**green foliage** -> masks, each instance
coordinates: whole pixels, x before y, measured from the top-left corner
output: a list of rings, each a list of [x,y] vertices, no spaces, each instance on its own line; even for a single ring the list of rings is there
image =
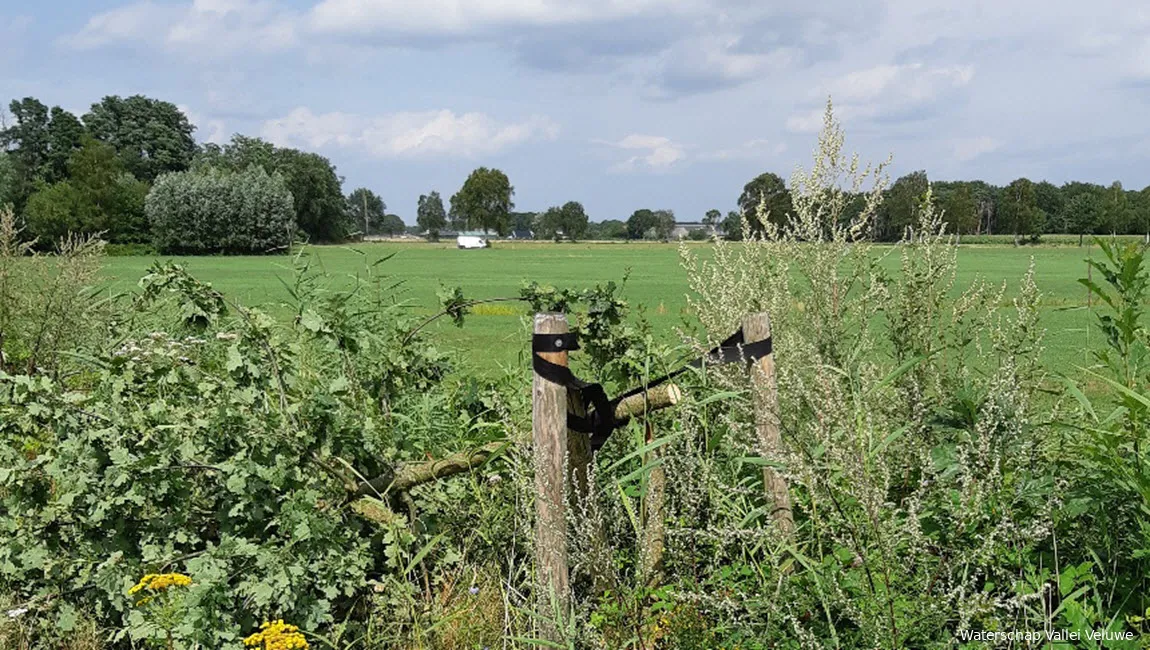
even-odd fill
[[[975,233],[979,224],[977,203],[968,184],[964,183],[955,183],[956,187],[949,192],[942,200],[942,209],[950,231],[962,235]]]
[[[237,135],[229,143],[221,147],[213,144],[205,145],[195,161],[195,168],[216,168],[238,172],[246,171],[252,166],[259,166],[269,175],[280,174],[292,197],[296,226],[314,242],[338,242],[346,238],[350,232],[360,227],[350,221],[347,202],[342,192],[340,179],[330,161],[322,156],[293,149],[277,147],[261,139]]]
[[[747,216],[754,232],[759,235],[765,232],[765,223],[769,221],[778,225],[785,223],[792,209],[790,193],[781,177],[776,174],[768,172],[759,175],[745,185],[737,202],[740,211]],[[714,218],[718,219],[717,213]]]
[[[1089,615],[1087,621],[1097,620],[1116,608],[1133,616],[1139,615],[1150,605],[1145,596],[1150,575],[1150,465],[1145,453],[1150,416],[1150,370],[1148,352],[1150,337],[1144,323],[1144,304],[1148,278],[1145,266],[1145,248],[1131,244],[1122,246],[1097,238],[1106,259],[1086,261],[1102,279],[1088,277],[1079,280],[1098,300],[1097,324],[1104,336],[1108,347],[1095,355],[1101,366],[1097,372],[1087,369],[1089,380],[1100,381],[1114,392],[1108,399],[1089,399],[1072,378],[1065,379],[1068,390],[1081,408],[1077,418],[1066,418],[1062,453],[1058,458],[1067,474],[1078,477],[1067,496],[1067,507],[1063,513],[1064,526],[1069,532],[1063,542],[1088,547],[1096,559],[1100,575],[1096,589],[1100,593],[1091,609],[1076,615]]]
[[[1015,234],[1017,239],[1027,237],[1032,241],[1037,241],[1044,229],[1047,215],[1038,206],[1034,183],[1024,177],[1014,181],[1002,190],[998,208],[998,217],[1001,229]]]
[[[177,570],[194,577],[182,598],[176,637],[211,648],[233,643],[264,619],[284,617],[312,630],[334,623],[363,591],[367,576],[393,571],[381,550],[396,542],[348,509],[346,486],[357,472],[374,476],[406,445],[396,436],[384,410],[412,396],[420,400],[444,375],[436,353],[418,338],[401,345],[399,312],[384,293],[384,279],[365,269],[363,282],[350,291],[329,292],[301,258],[293,292],[297,318],[285,326],[256,310],[225,304],[219,294],[173,265],[157,265],[143,281],[126,334],[115,347],[75,360],[83,380],[0,372],[0,502],[0,591],[20,597],[39,618],[82,605],[98,621],[138,640],[148,636],[153,622],[124,595],[143,573]]]
[[[286,251],[294,239],[295,221],[293,217],[292,198],[281,175],[268,175],[262,168],[253,167],[243,172],[231,172],[220,170],[192,171],[164,175],[158,179],[147,198],[146,209],[152,230],[154,245],[163,253],[237,253],[260,254]]]
[[[16,197],[17,187],[16,171],[14,166],[12,157],[7,151],[0,151],[0,207],[13,204]]]
[[[924,196],[928,190],[929,182],[926,172],[919,170],[903,176],[896,180],[887,193],[877,216],[875,238],[880,241],[896,241],[902,238],[907,228],[916,225],[918,210]]]
[[[59,243],[56,256],[44,256],[36,252],[17,227],[15,216],[10,207],[0,207],[0,372],[44,372],[53,377],[60,372],[61,355],[88,353],[113,325],[114,320],[109,312],[109,301],[92,288],[97,283],[98,261],[104,243],[92,237],[68,236]]]
[[[17,123],[0,132],[0,143],[5,148],[11,148],[11,167],[7,190],[8,200],[20,206],[36,189],[38,184],[49,184],[67,180],[68,162],[74,150],[80,147],[84,132],[84,127],[75,116],[57,106],[50,109],[35,98],[27,97],[21,100],[13,100],[9,107]]]
[[[447,215],[438,191],[433,191],[428,195],[421,195],[418,200],[417,213],[417,224],[422,231],[426,233],[429,240],[437,241],[439,237],[439,231],[447,226]]]
[[[384,216],[379,230],[384,234],[393,236],[404,233],[407,227],[402,218],[394,214],[389,213]]]
[[[347,212],[355,226],[365,235],[384,233],[390,233],[393,231],[384,229],[387,206],[380,197],[367,188],[357,188],[347,197]]]
[[[514,207],[513,197],[514,189],[505,173],[495,168],[480,167],[471,172],[459,191],[451,197],[450,215],[453,221],[463,224],[467,227],[496,233],[502,236],[506,234],[510,226],[510,212]]]
[[[83,116],[83,122],[92,137],[109,144],[115,149],[125,168],[138,179],[151,182],[164,173],[185,171],[190,165],[197,149],[192,134],[195,128],[174,104],[139,95],[129,97],[109,96],[92,105],[90,111]]]
[[[651,238],[666,242],[674,228],[675,220],[673,210],[658,210],[640,209],[633,213],[626,223],[628,239],[636,239]]]
[[[597,223],[593,223],[589,224],[588,237],[592,239],[601,240],[616,240],[628,238],[627,225],[624,221],[610,219]]]
[[[136,243],[147,240],[148,230],[144,212],[144,203],[149,187],[124,170],[111,147],[85,136],[83,146],[73,152],[68,162],[69,179],[42,188],[29,198],[25,211],[29,234],[36,237],[42,245],[54,245],[70,234],[85,235],[99,234],[114,243]]]
[[[536,236],[546,239],[553,239],[557,241],[564,238],[574,241],[582,238],[588,231],[589,221],[581,202],[570,201],[561,206],[553,206],[538,216],[536,228]]]
[[[1078,280],[1109,309],[1097,314],[1098,324],[1109,347],[1096,353],[1099,360],[1128,388],[1136,388],[1146,372],[1149,351],[1146,346],[1146,333],[1142,324],[1148,277],[1144,267],[1145,249],[1134,244],[1118,245],[1096,237],[1096,241],[1105,256],[1105,260],[1087,259],[1087,264],[1100,274],[1101,281],[1085,278]],[[1133,413],[1139,411],[1137,403],[1127,403]]]

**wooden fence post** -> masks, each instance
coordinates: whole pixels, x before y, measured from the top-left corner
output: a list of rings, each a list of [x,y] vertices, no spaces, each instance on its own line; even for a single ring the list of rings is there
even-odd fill
[[[778,399],[773,352],[757,360],[751,367],[751,372],[756,430],[762,454],[769,460],[778,459],[782,447],[778,415]],[[783,537],[790,537],[794,530],[793,514],[786,481],[774,468],[765,466],[762,469],[766,495],[771,504],[771,515],[774,523]],[[749,344],[771,338],[771,327],[769,315],[765,311],[745,316],[743,323],[744,340]]]
[[[565,464],[567,449],[567,389],[535,374],[533,382],[533,429],[536,501],[536,558],[538,585],[537,609],[542,623],[541,637],[554,643],[563,643],[564,625],[570,601],[564,487],[566,475]],[[566,315],[556,313],[537,313],[534,320],[534,333],[539,334],[563,334],[569,331]],[[556,364],[568,366],[568,352],[539,353],[542,358]]]

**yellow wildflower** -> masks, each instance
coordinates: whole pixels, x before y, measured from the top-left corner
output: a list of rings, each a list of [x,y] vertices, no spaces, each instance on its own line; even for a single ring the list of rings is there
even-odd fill
[[[134,595],[142,591],[146,591],[151,593],[137,601],[137,605],[142,605],[151,600],[153,596],[172,587],[186,587],[191,585],[192,581],[189,576],[178,573],[170,573],[166,574],[147,574],[134,586],[128,591],[129,595]]]
[[[248,647],[259,647],[263,650],[308,650],[309,645],[305,638],[296,626],[284,623],[281,619],[274,621],[267,621],[261,625],[261,631],[253,634],[243,640],[243,644]]]

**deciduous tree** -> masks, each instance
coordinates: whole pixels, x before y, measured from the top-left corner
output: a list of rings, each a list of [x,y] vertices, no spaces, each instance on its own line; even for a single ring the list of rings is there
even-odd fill
[[[633,212],[626,222],[627,236],[628,239],[641,239],[645,237],[647,232],[653,228],[655,224],[655,213],[648,209],[640,209]]]
[[[930,182],[925,171],[919,170],[903,176],[896,180],[888,191],[878,211],[875,237],[882,241],[893,241],[902,238],[908,228],[918,222],[918,211]]]
[[[357,188],[347,198],[347,211],[356,227],[361,228],[363,235],[377,234],[382,232],[386,232],[383,228],[387,207],[383,199],[367,188]]]
[[[558,240],[564,236],[574,242],[581,238],[587,233],[589,220],[581,203],[574,201],[570,201],[561,206],[557,206],[550,208],[538,217],[538,233],[541,238],[553,238]]]
[[[1024,236],[1036,241],[1045,224],[1045,215],[1037,204],[1033,182],[1025,178],[1018,178],[1001,191],[998,211],[1000,224],[1010,230],[1015,236],[1016,244]]]
[[[140,95],[130,97],[108,96],[92,106],[89,112],[83,116],[83,123],[93,137],[110,144],[115,148],[126,169],[139,179],[151,182],[162,173],[187,170],[196,152],[196,145],[192,135],[195,128],[174,104]]]
[[[47,245],[56,242],[69,233],[80,234],[102,233],[105,238],[114,243],[136,243],[148,240],[148,227],[144,214],[144,202],[149,189],[147,184],[135,178],[124,169],[111,146],[86,136],[82,147],[74,151],[67,164],[68,179],[47,185],[29,197],[25,210],[29,233],[38,238],[41,244]]]
[[[493,168],[479,167],[470,174],[459,191],[451,199],[451,213],[453,221],[458,220],[468,227],[496,233],[501,236],[506,234],[510,226],[510,213],[514,205],[513,199],[514,189],[505,173]]]
[[[759,175],[746,184],[738,200],[739,207],[757,234],[763,232],[764,226],[760,219],[760,207],[763,211],[768,221],[780,226],[785,223],[792,209],[790,193],[781,177],[776,174],[768,172]]]
[[[291,194],[281,174],[270,175],[259,166],[253,166],[241,172],[210,168],[201,170],[167,174],[158,178],[147,198],[146,207],[157,249],[166,254],[240,253],[244,254],[280,252],[288,250],[294,238],[295,220]]]
[[[322,156],[289,148],[281,148],[261,139],[237,135],[226,146],[206,145],[197,157],[194,166],[197,170],[209,167],[239,172],[253,165],[259,166],[270,175],[280,173],[293,198],[294,212],[297,225],[313,242],[339,242],[359,227],[349,216],[347,201],[342,192],[342,181],[330,161]]]
[[[429,240],[437,241],[439,237],[439,231],[447,226],[447,215],[438,191],[433,191],[428,195],[421,195],[418,200],[417,215],[417,224],[421,231],[426,233]]]

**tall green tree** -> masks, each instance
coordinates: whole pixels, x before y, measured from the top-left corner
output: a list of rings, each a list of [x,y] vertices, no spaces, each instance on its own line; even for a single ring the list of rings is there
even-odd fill
[[[1103,207],[1103,227],[1110,235],[1128,232],[1131,215],[1129,198],[1120,181],[1115,181],[1106,189]]]
[[[0,209],[5,206],[14,204],[16,197],[16,171],[11,157],[6,151],[0,150]]]
[[[50,184],[65,180],[68,176],[68,162],[73,152],[81,146],[85,132],[83,126],[75,116],[57,106],[50,109],[37,99],[30,97],[11,102],[9,107],[16,123],[0,133],[0,146],[10,149],[12,168],[12,179],[11,200],[19,205],[41,184]]]
[[[955,184],[943,202],[944,217],[949,225],[951,231],[960,235],[974,233],[978,226],[978,207],[968,184],[959,182]]]
[[[50,112],[50,120],[48,126],[48,148],[47,172],[43,179],[48,182],[55,182],[67,178],[69,173],[69,162],[74,152],[83,146],[86,133],[84,126],[76,116],[56,105]]]
[[[653,229],[655,225],[655,216],[654,212],[648,209],[640,209],[633,212],[626,222],[627,238],[632,240],[643,239],[646,235],[648,231]]]
[[[68,161],[68,179],[44,186],[30,197],[25,208],[28,231],[44,245],[56,242],[68,234],[102,234],[112,243],[137,243],[149,240],[149,232],[144,213],[144,203],[149,187],[124,170],[112,146],[86,137],[83,146],[75,151]]]
[[[441,197],[437,191],[433,191],[428,195],[421,195],[418,200],[417,215],[417,224],[420,229],[427,234],[427,238],[432,241],[437,241],[439,237],[439,232],[447,226],[447,215]]]
[[[723,219],[721,226],[724,239],[731,241],[739,241],[743,240],[743,221],[742,216],[739,211],[732,210],[728,212],[727,216]]]
[[[654,217],[653,226],[655,237],[661,241],[668,241],[675,226],[676,221],[673,211],[664,209],[665,210],[657,210],[653,212]]]
[[[710,228],[712,231],[719,227],[723,217],[721,212],[716,209],[710,209],[705,214],[702,223]]]
[[[383,225],[386,214],[387,207],[383,199],[367,188],[358,188],[348,195],[347,204],[347,211],[352,221],[361,231],[365,235],[384,233]]]
[[[146,211],[151,224],[155,247],[165,254],[193,254],[216,253],[249,254],[283,253],[289,250],[295,235],[295,219],[291,195],[281,174],[269,174],[256,164],[240,172],[216,168],[166,174],[158,178],[147,198]]]
[[[581,203],[574,201],[570,201],[561,206],[557,206],[550,208],[539,216],[537,232],[541,238],[553,238],[557,240],[565,237],[573,241],[583,238],[588,230],[589,220]]]
[[[508,232],[510,225],[510,213],[514,206],[513,197],[514,189],[505,173],[495,168],[480,167],[471,172],[459,191],[451,197],[451,214],[453,219],[463,222],[468,227],[496,233],[502,236]]]
[[[383,218],[378,230],[383,234],[390,236],[394,236],[404,233],[406,229],[406,225],[400,216],[394,214],[388,213]]]
[[[196,145],[192,135],[195,128],[174,104],[140,95],[130,97],[108,96],[91,106],[90,111],[83,116],[83,122],[92,136],[114,147],[127,170],[139,179],[151,182],[162,173],[188,170],[196,151]]]
[[[1010,230],[1015,236],[1016,244],[1023,236],[1035,241],[1043,231],[1045,223],[1045,213],[1038,207],[1034,183],[1025,178],[1018,178],[1001,191],[998,209],[1000,225]]]
[[[1079,247],[1083,245],[1085,235],[1092,234],[1103,224],[1103,202],[1100,193],[1096,192],[1085,191],[1073,194],[1065,204],[1063,220],[1066,226],[1065,232],[1079,234]]]
[[[1150,244],[1150,185],[1138,192],[1136,204],[1134,211],[1134,226],[1137,232],[1145,234],[1145,243]]]
[[[929,181],[925,171],[919,170],[898,178],[887,192],[878,212],[875,237],[882,241],[893,241],[901,239],[908,228],[917,223],[919,210],[929,185]]]
[[[1035,201],[1037,206],[1047,217],[1046,230],[1053,231],[1056,227],[1057,216],[1063,212],[1065,201],[1060,188],[1047,181],[1042,181],[1034,185]]]
[[[768,172],[759,175],[744,185],[737,204],[757,234],[763,232],[765,225],[760,220],[760,206],[765,211],[767,220],[779,226],[785,224],[792,209],[791,196],[782,178],[776,174]]]
[[[215,168],[239,172],[253,165],[261,167],[270,175],[280,173],[292,195],[297,226],[313,242],[338,242],[360,228],[349,215],[347,200],[342,191],[342,180],[329,160],[317,154],[303,152],[295,149],[278,147],[262,139],[237,135],[227,144],[221,147],[217,145],[204,146],[193,165],[196,169]]]

